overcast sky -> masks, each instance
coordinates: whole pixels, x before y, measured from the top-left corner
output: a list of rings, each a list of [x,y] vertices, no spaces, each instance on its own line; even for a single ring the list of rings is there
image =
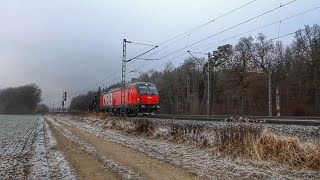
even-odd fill
[[[105,86],[120,79],[121,69],[122,44],[123,38],[131,41],[152,44],[156,45],[177,35],[220,16],[253,0],[117,0],[0,0],[0,88],[23,85],[30,83],[36,83],[43,91],[44,103],[60,103],[62,91],[67,90],[69,94],[76,95],[88,89],[96,89],[100,86]],[[172,45],[153,55],[152,58],[158,58],[184,47],[260,14],[287,3],[292,0],[257,0],[249,5],[224,17],[181,39]],[[180,54],[206,44],[218,41],[232,36],[299,13],[320,6],[320,0],[297,0],[291,4],[283,7],[273,12],[185,49]],[[294,31],[306,25],[320,24],[320,8],[303,15],[282,22],[280,28],[280,36]],[[153,63],[146,62],[142,60],[136,60],[129,64],[128,71],[140,67],[144,62],[149,64],[139,70],[145,71],[162,68],[165,62],[179,55],[178,53]],[[248,34],[254,37],[261,31],[270,38],[278,37],[279,24],[274,25]],[[150,48],[136,45],[128,44],[128,59]],[[187,55],[185,54],[174,60],[176,65],[182,62]],[[215,44],[209,49],[201,48],[196,51],[211,51],[220,44]],[[287,42],[292,41],[292,35],[280,40]],[[223,42],[234,44],[239,37]],[[98,83],[113,73],[117,73],[104,81]],[[174,40],[157,48],[159,49],[177,40]],[[137,76],[137,74],[130,74],[130,76]]]

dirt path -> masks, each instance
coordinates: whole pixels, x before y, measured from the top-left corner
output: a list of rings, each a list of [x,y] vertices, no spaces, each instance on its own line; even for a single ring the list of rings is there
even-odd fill
[[[71,126],[65,124],[65,127],[78,136],[82,139],[90,143],[94,147],[95,147],[98,152],[106,155],[112,159],[121,163],[135,170],[140,174],[146,179],[172,180],[173,179],[179,180],[198,179],[196,175],[191,174],[181,168],[158,160],[144,155],[136,150],[128,148],[116,143],[105,140],[92,134]]]
[[[145,155],[138,151],[121,145],[116,143],[105,140],[92,134],[64,123],[58,123],[62,126],[67,129],[82,140],[89,144],[97,151],[97,153],[107,157],[133,170],[139,174],[143,179],[157,179],[161,180],[172,179],[182,180],[195,179],[200,179],[195,175],[190,173],[184,169],[168,163],[163,162],[157,159],[151,158]],[[66,156],[69,161],[71,166],[77,171],[81,171],[83,175],[82,175],[85,179],[91,174],[85,170],[88,168],[87,161],[84,165],[84,160],[80,158],[73,158],[73,152],[69,153],[69,156],[66,148],[60,150],[67,154]],[[55,128],[54,135],[57,136],[61,136],[56,138],[58,142],[68,141]],[[92,160],[92,166],[98,167],[99,165],[98,161],[94,163],[94,159],[82,151],[81,156]],[[104,179],[113,179],[106,177],[111,175],[108,172]],[[88,171],[92,172],[95,168],[89,168]],[[96,177],[104,177],[102,173],[101,176]],[[61,146],[67,147],[66,144]],[[118,177],[113,176],[114,179]],[[75,147],[78,146],[73,144]],[[100,170],[102,169],[100,166]]]
[[[116,174],[110,171],[106,171],[103,167],[104,166],[93,157],[82,151],[80,149],[77,145],[71,142],[63,136],[57,126],[52,125],[52,123],[48,122],[48,124],[51,130],[57,141],[57,150],[62,151],[69,163],[73,168],[76,172],[77,175],[81,178],[86,179],[99,180],[106,179],[111,180],[120,179]]]

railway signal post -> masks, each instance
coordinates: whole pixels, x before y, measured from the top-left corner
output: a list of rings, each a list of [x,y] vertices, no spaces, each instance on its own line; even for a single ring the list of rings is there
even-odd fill
[[[62,110],[60,111],[65,112],[65,107],[64,107],[66,103],[67,97],[67,92],[65,91],[63,91],[62,98]]]

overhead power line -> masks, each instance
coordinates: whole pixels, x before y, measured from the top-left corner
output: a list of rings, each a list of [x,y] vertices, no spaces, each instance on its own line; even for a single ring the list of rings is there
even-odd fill
[[[310,9],[297,14],[293,15],[289,17],[287,17],[277,21],[264,25],[257,28],[255,28],[245,32],[237,34],[225,39],[211,43],[205,45],[194,49],[192,50],[197,50],[207,46],[219,43],[224,42],[228,40],[254,31],[265,28],[278,23],[281,21],[283,21],[282,22],[293,18],[307,13],[316,10],[320,8],[320,7],[316,7],[311,9]],[[136,69],[134,70],[138,70],[142,68],[151,64],[153,63],[151,61],[150,63],[144,64]],[[184,49],[186,49],[191,46],[190,44],[188,47],[185,47],[176,51],[173,53],[171,53],[171,55],[181,51]],[[289,4],[290,3],[295,2],[293,1],[290,2],[281,6],[282,7]],[[165,58],[163,57],[159,58],[157,59],[159,60]],[[258,16],[261,17],[261,13],[260,15],[256,16],[256,19]],[[267,11],[270,13],[271,10]],[[185,52],[181,54],[185,54]],[[166,56],[167,58],[170,54],[167,56]],[[177,58],[172,58],[174,59],[178,58],[176,57]],[[167,62],[171,61],[169,60],[170,61],[165,61]],[[265,14],[267,13],[262,13]],[[251,19],[253,20],[252,17]],[[278,8],[279,10],[279,7]]]
[[[216,21],[233,13],[251,4],[258,0],[253,0],[240,6],[226,13],[221,15],[216,18],[211,20],[196,27],[192,28],[192,29],[177,35],[173,37],[158,44],[158,46],[160,46],[178,38],[179,38],[178,40],[174,41],[174,42],[162,47],[162,48],[155,52],[149,55],[148,58],[149,58],[155,54],[174,44],[187,37],[189,38],[192,33],[197,31],[210,24]],[[181,37],[183,38],[180,38]]]
[[[166,43],[178,38],[187,34],[188,38],[192,32],[199,30],[204,27],[208,25],[213,22],[218,20],[239,10],[253,3],[258,0],[252,0],[224,14],[223,14],[216,18],[200,25],[192,29],[178,35],[174,37],[160,43],[159,43],[157,47]],[[154,45],[153,45],[142,43],[128,41],[128,43],[136,44],[137,45],[151,46],[155,47],[150,50],[150,51],[143,53],[139,55],[134,58],[128,60],[128,62],[136,58],[137,59],[142,59],[151,61],[156,60],[160,60],[158,59],[150,59],[151,56],[159,52],[167,47],[172,45],[177,42],[177,41],[168,45],[168,46],[162,48],[158,51],[152,54],[147,58],[140,57],[146,54],[152,50],[156,48]],[[184,37],[180,39],[178,39],[178,41],[182,39],[186,37]],[[131,63],[130,65],[132,65]]]
[[[132,60],[140,58],[141,59],[140,57],[144,55],[157,48],[159,46],[155,46],[149,50],[145,52],[140,54],[141,55],[138,55],[135,57],[128,60],[126,61],[128,62],[132,61]],[[143,59],[146,60],[150,60],[148,59]]]
[[[128,43],[135,44],[136,45],[149,46],[153,47],[156,45],[152,45],[143,43],[134,42],[130,41],[125,41]]]
[[[258,27],[245,32],[240,33],[236,35],[231,36],[222,40],[221,40],[214,42],[198,47],[192,50],[197,50],[205,47],[219,43],[226,42],[226,41],[240,36],[248,33],[256,31],[260,29],[264,29],[265,28],[288,20],[302,15],[312,11],[319,10],[320,8],[320,7],[316,7],[311,9],[310,9],[297,14],[291,16],[286,18],[281,19],[277,21],[275,21],[271,23]],[[202,52],[207,50],[213,47],[210,47],[203,50],[202,51]],[[279,31],[278,34],[280,37]]]
[[[178,35],[174,36],[174,37],[164,41],[157,45],[159,46],[164,44],[175,39],[187,34],[189,34],[194,31],[196,31],[208,25],[209,24],[222,18],[233,13],[233,12],[237,12],[236,11],[241,9],[258,0],[253,0],[249,2],[226,13],[216,18],[211,20],[196,27],[195,27],[192,29]]]
[[[121,76],[117,77],[113,79],[102,85],[103,86],[111,85],[111,83],[119,79],[120,81],[121,77],[119,77]]]
[[[267,11],[256,16],[252,18],[246,20],[233,26],[232,26],[217,33],[209,36],[196,42],[195,42],[188,46],[190,47],[193,46],[209,39],[213,37],[228,31],[242,25],[254,20],[265,15],[275,11],[288,5],[293,3],[294,2],[298,0],[293,0],[287,3]],[[159,58],[158,58],[159,60],[172,55],[176,53],[186,49],[188,47],[184,47],[182,48],[177,50],[173,52]]]
[[[117,74],[119,73],[117,72],[114,73],[108,76],[102,80],[97,82],[97,83],[92,84],[94,85],[90,85],[90,87],[80,90],[74,91],[70,93],[70,97],[76,94],[79,94],[85,91],[91,90],[90,89],[94,86],[99,85],[106,80],[116,75]]]
[[[240,23],[226,29],[217,33],[207,37],[189,45],[188,46],[177,50],[167,55],[161,57],[157,59],[152,59],[144,58],[140,57],[151,51],[151,50],[147,52],[141,54],[135,57],[135,58],[139,59],[158,60],[165,58],[181,51],[189,47],[193,46],[213,37],[223,33],[239,26],[246,23],[270,13],[288,5],[298,0],[293,0],[285,4],[282,4],[278,7],[272,9],[256,16]],[[213,22],[238,10],[258,0],[253,0],[227,13],[222,15],[215,19],[207,22],[190,30],[180,34],[174,37],[162,42],[157,46],[159,46],[185,35],[188,36],[193,32],[198,30]],[[155,46],[147,44],[141,43],[129,42],[138,45],[153,46],[152,51],[155,47]],[[273,38],[272,40],[281,38],[294,34],[294,31],[293,33],[285,34],[287,35],[278,36],[278,38]],[[176,59],[182,55],[186,54],[186,51],[178,56],[175,57],[165,62],[173,61],[172,60]],[[149,63],[144,65],[136,69],[137,70],[142,68],[152,63],[152,62]],[[165,46],[158,51],[150,55],[149,57],[154,54],[166,48]],[[308,10],[308,12],[319,8],[320,7],[317,7],[310,10]],[[293,16],[291,17],[283,19],[284,20],[288,19],[293,18]],[[304,13],[299,13],[301,14],[308,13],[306,12],[302,12]],[[169,44],[169,46],[175,43],[176,42]],[[258,28],[262,30],[263,27]],[[299,14],[295,15],[294,16],[298,16]],[[160,65],[161,67],[164,63]],[[179,39],[180,40],[184,38],[186,37]],[[117,78],[115,79],[119,79],[121,78]],[[131,60],[134,59],[133,57]]]
[[[186,52],[182,52],[184,53],[180,54],[177,56],[173,58],[168,60],[157,66],[158,67],[162,66],[171,61],[178,59],[179,57],[183,57],[184,54],[185,56],[188,52],[188,51]],[[296,31],[289,33],[279,36],[278,36],[274,38],[269,39],[266,41],[273,41],[277,39],[279,39],[292,35],[294,35]],[[204,53],[199,53],[202,54]]]

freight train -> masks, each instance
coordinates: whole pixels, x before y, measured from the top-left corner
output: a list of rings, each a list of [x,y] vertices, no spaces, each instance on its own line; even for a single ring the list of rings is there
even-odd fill
[[[127,114],[136,115],[134,116],[141,115],[152,115],[160,110],[159,99],[159,95],[155,84],[148,82],[135,82],[137,83],[132,83],[127,86],[125,90],[124,107],[121,106],[121,88],[116,88],[112,89],[107,92],[102,93],[99,99],[99,107],[100,111],[105,112],[110,112],[114,114],[119,114],[123,110]]]

